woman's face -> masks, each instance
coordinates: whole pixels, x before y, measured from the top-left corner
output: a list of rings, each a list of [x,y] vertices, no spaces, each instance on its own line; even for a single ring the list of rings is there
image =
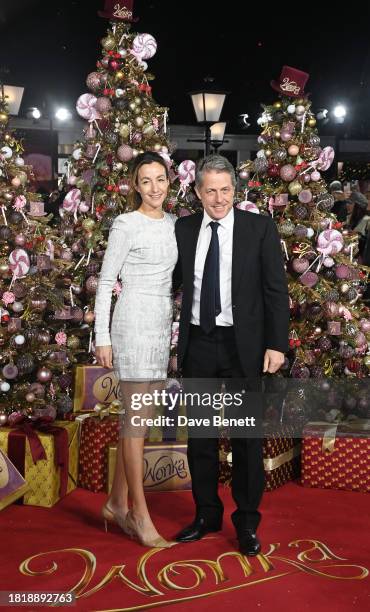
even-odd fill
[[[159,162],[153,162],[151,163],[143,164],[139,169],[138,173],[136,189],[142,198],[142,202],[141,206],[152,210],[161,208],[164,202],[168,192],[169,182],[164,168]]]

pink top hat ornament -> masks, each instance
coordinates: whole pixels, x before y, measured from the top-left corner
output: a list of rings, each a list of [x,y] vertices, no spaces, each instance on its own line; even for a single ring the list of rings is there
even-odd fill
[[[272,80],[270,83],[273,89],[282,95],[289,97],[299,97],[306,96],[309,95],[303,91],[310,74],[289,66],[283,66],[279,81]]]
[[[39,217],[47,215],[44,211],[44,202],[40,201],[30,201],[30,206],[29,215],[35,217]]]
[[[139,20],[133,17],[133,0],[105,0],[105,5],[103,11],[98,11],[98,15],[103,18],[113,21],[117,20],[118,21],[135,22]]]

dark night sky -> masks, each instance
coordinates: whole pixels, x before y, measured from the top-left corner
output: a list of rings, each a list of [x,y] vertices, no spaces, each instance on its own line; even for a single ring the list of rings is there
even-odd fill
[[[338,100],[348,105],[349,117],[346,130],[350,136],[370,137],[370,65],[369,6],[354,0],[338,13],[337,2],[309,3],[305,2],[277,3],[275,8],[268,8],[268,3],[233,1],[219,3],[209,0],[135,0],[135,14],[141,18],[134,28],[138,31],[151,33],[158,41],[158,53],[149,63],[149,70],[157,76],[153,84],[155,99],[162,105],[170,107],[171,123],[195,124],[195,118],[187,91],[201,86],[205,75],[214,75],[218,86],[231,92],[226,102],[222,118],[229,121],[228,131],[236,131],[238,113],[249,113],[252,118],[251,134],[259,129],[255,123],[261,101],[268,103],[276,99],[269,85],[270,79],[278,78],[283,63],[308,71],[311,76],[307,87],[316,109],[322,107],[331,108]],[[86,91],[85,77],[94,67],[100,51],[99,39],[105,34],[107,22],[97,16],[97,10],[103,7],[103,0],[0,0],[0,70],[10,70],[3,78],[9,84],[24,85],[26,89],[21,112],[29,106],[64,104],[73,109],[77,97]],[[324,130],[331,132],[330,123]]]

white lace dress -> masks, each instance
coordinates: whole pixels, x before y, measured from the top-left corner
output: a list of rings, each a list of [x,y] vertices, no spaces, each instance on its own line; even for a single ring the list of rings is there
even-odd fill
[[[161,380],[166,378],[167,372],[171,337],[172,309],[172,273],[177,260],[177,248],[174,230],[175,216],[165,213],[163,219],[153,219],[137,211],[118,216],[112,225],[99,279],[95,304],[95,346],[112,345],[114,369],[119,380],[134,381]],[[122,291],[117,301],[113,314],[110,333],[109,325],[112,293],[118,274],[122,281]]]

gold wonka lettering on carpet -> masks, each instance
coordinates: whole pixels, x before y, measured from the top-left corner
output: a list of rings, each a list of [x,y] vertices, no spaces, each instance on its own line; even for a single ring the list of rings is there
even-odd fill
[[[282,578],[300,571],[311,576],[337,580],[362,580],[369,576],[369,570],[365,567],[347,562],[348,560],[338,556],[330,550],[328,546],[318,540],[300,539],[289,543],[288,548],[304,548],[292,558],[276,554],[280,548],[280,543],[271,544],[267,553],[257,555],[253,560],[235,551],[226,552],[218,556],[216,560],[208,559],[193,559],[173,561],[164,565],[157,573],[155,582],[148,579],[148,563],[152,556],[160,554],[163,549],[151,549],[139,558],[136,569],[137,583],[125,576],[126,564],[112,566],[103,579],[94,586],[92,584],[97,567],[96,556],[86,549],[69,548],[40,553],[27,558],[19,567],[21,573],[26,576],[46,577],[58,572],[59,568],[55,560],[50,564],[50,558],[61,553],[77,555],[85,561],[85,568],[79,581],[73,586],[66,584],[65,592],[73,593],[76,599],[91,597],[106,587],[115,580],[121,583],[123,587],[137,594],[138,598],[137,604],[128,607],[105,610],[99,612],[125,612],[149,609],[207,597],[216,596],[221,593],[230,592]],[[240,579],[230,580],[223,566],[223,561],[228,558],[235,560],[240,572]],[[186,586],[175,582],[175,577],[186,571],[193,577],[193,584]],[[47,568],[35,571],[31,568],[35,559],[45,561]],[[286,566],[286,570],[282,572],[275,567],[274,562]],[[186,590],[192,594],[173,598],[176,592],[183,595]],[[196,592],[202,585],[207,587],[207,592]],[[47,589],[47,580],[42,586]]]

